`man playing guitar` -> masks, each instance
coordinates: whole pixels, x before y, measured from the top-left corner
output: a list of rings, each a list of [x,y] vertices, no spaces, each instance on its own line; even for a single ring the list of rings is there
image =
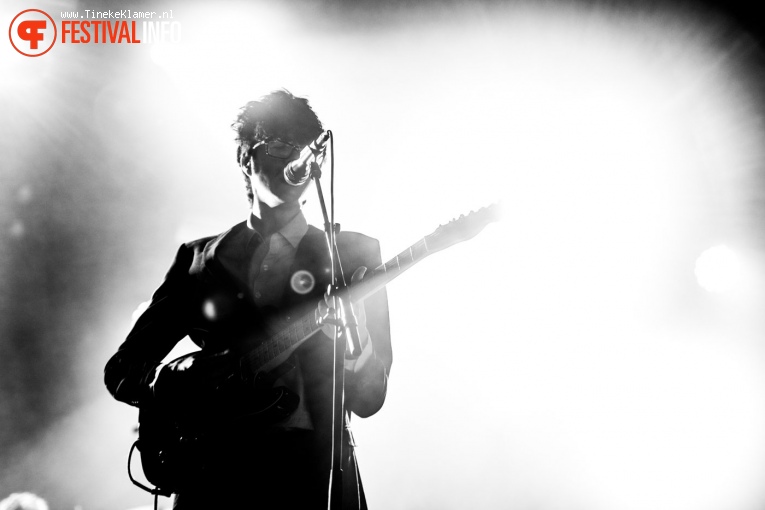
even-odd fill
[[[292,324],[301,311],[314,310],[318,316],[335,316],[325,291],[330,283],[330,261],[324,232],[307,224],[299,203],[309,183],[296,186],[285,181],[284,168],[299,157],[300,151],[322,133],[322,125],[306,100],[281,90],[244,105],[233,126],[237,133],[237,159],[243,174],[251,207],[249,218],[219,235],[182,244],[166,277],[121,346],[105,367],[105,384],[115,399],[141,408],[141,458],[155,455],[171,490],[176,494],[174,508],[184,510],[222,508],[326,508],[331,455],[333,348],[331,325],[314,332]],[[387,298],[383,287],[357,308],[361,355],[345,361],[345,427],[342,464],[342,499],[345,510],[367,508],[348,426],[351,412],[365,418],[377,412],[384,403],[392,358]],[[340,232],[336,237],[343,271],[359,282],[366,267],[377,268],[381,263],[378,241],[360,234]],[[308,339],[277,353],[266,366],[252,366],[247,355],[281,328]],[[176,440],[175,446],[153,446],[143,430],[157,415]],[[167,363],[162,362],[173,347],[187,335],[202,350]],[[174,459],[170,455],[174,448],[180,452]]]

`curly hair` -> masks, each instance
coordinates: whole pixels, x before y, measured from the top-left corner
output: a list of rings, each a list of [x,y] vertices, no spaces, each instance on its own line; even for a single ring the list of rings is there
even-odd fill
[[[270,138],[277,138],[298,145],[306,145],[319,136],[323,130],[321,122],[305,98],[296,97],[286,89],[274,91],[257,101],[250,101],[241,109],[232,127],[236,132],[237,150],[237,162],[241,165],[253,146],[260,141]],[[254,197],[250,180],[248,176],[244,175],[246,190],[251,205]]]

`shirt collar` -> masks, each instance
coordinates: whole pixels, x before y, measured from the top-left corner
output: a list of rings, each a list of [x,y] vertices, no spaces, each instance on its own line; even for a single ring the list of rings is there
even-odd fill
[[[295,248],[296,248],[308,230],[308,225],[302,210],[296,214],[296,216],[275,233],[279,233]],[[262,222],[258,217],[251,213],[248,219],[247,224],[249,228],[255,231],[263,237],[262,233],[263,229]]]

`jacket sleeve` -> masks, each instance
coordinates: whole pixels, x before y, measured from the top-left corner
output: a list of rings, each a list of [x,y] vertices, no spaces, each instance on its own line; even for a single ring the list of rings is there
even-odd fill
[[[369,333],[369,341],[364,348],[360,357],[346,373],[346,401],[348,409],[361,417],[368,417],[379,411],[385,401],[388,380],[392,363],[392,354],[387,294],[384,287],[364,300],[366,327]],[[381,255],[378,241],[367,237],[368,242],[358,244],[366,246],[351,268],[366,266],[369,272],[381,265]]]
[[[187,335],[188,323],[189,269],[193,260],[193,250],[183,245],[179,250],[175,259],[163,282],[153,295],[148,307],[135,322],[125,341],[107,363],[104,372],[105,385],[115,399],[136,406],[148,401],[153,397],[152,387],[158,367],[163,359],[177,343]]]

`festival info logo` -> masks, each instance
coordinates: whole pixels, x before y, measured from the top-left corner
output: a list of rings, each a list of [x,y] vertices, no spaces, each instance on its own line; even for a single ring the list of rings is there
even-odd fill
[[[35,57],[40,56],[48,52],[53,46],[56,40],[57,34],[56,26],[54,21],[46,12],[36,9],[28,9],[19,13],[12,21],[9,30],[9,36],[11,43],[16,50],[23,55],[30,57]]]

